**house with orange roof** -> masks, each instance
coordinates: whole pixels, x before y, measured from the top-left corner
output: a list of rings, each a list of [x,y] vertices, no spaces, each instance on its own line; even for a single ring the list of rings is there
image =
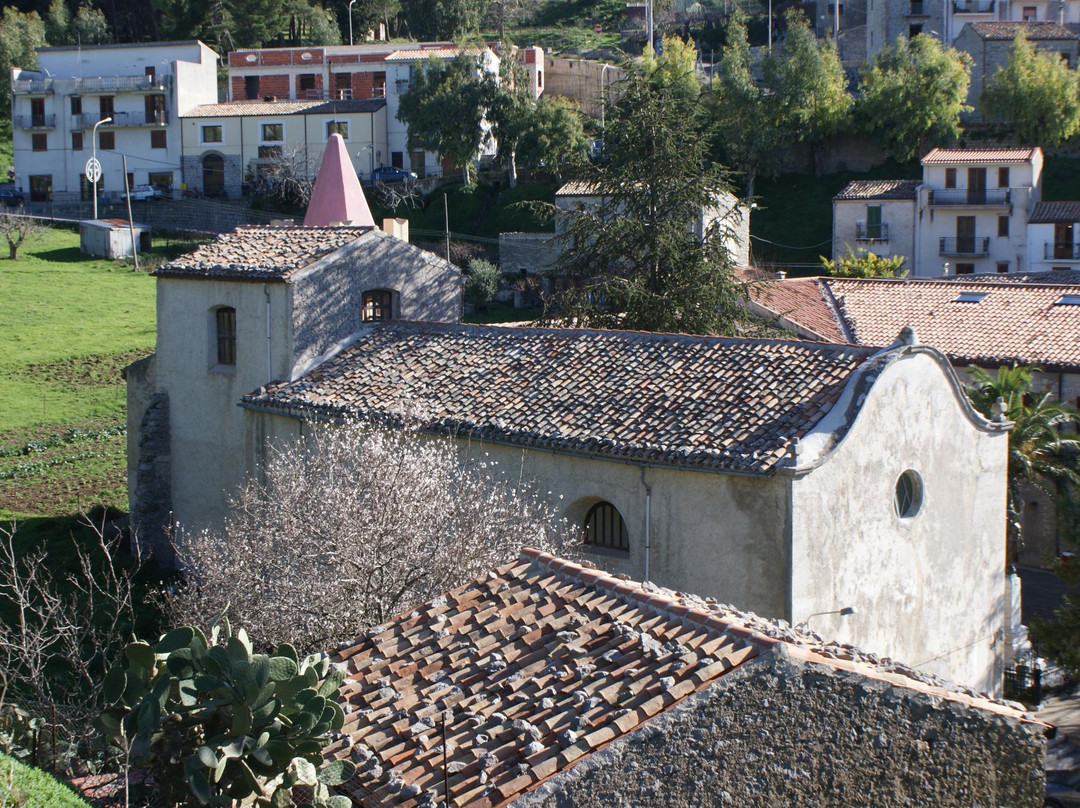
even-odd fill
[[[358,806],[525,808],[703,805],[1004,805],[1035,808],[1043,804],[1044,725],[1005,703],[953,687],[900,663],[822,638],[812,630],[758,617],[711,599],[680,593],[526,549],[518,559],[383,624],[337,649],[331,660],[346,676],[341,692],[347,721],[327,755],[355,761],[358,773],[340,788]]]

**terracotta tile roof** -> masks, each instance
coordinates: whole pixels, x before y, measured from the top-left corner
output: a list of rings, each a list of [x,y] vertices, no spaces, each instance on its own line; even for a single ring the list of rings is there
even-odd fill
[[[556,190],[555,196],[589,196],[596,195],[596,184],[588,181],[571,181],[566,183]]]
[[[791,313],[795,315],[791,319],[803,328],[822,339],[833,342],[848,342],[826,288],[818,283],[818,278],[786,280],[781,282],[765,282],[754,287],[748,292],[752,301],[775,315],[783,317]]]
[[[838,399],[848,378],[872,352],[868,349],[783,340],[756,340],[628,332],[510,328],[389,322],[366,330],[351,345],[292,383],[279,381],[244,397],[244,404],[313,419],[361,418],[394,421],[409,403],[420,407],[424,429],[559,451],[668,465],[768,474],[783,457],[791,440],[807,433]]]
[[[1052,202],[1037,202],[1029,219],[1029,224],[1052,223],[1080,223],[1080,201],[1054,201]]]
[[[888,345],[903,326],[912,325],[920,342],[938,348],[959,364],[995,365],[1016,362],[1039,365],[1045,368],[1080,370],[1080,305],[1061,305],[1062,297],[1080,297],[1080,284],[1010,282],[999,277],[997,281],[990,278],[969,280],[869,279],[820,278],[814,281],[823,291],[822,300],[829,301],[853,342],[865,346]],[[820,307],[813,301],[791,307],[785,315],[792,321],[811,327],[821,320]],[[784,281],[773,286],[808,283],[804,281]],[[798,302],[807,299],[790,295],[783,299]]]
[[[182,115],[183,118],[214,118],[248,116],[284,116],[298,114],[349,114],[374,112],[386,105],[385,99],[358,99],[354,100],[281,100],[270,102],[250,100],[201,105],[194,107]]]
[[[616,578],[598,570],[526,549],[519,559],[369,631],[334,654],[331,663],[347,672],[342,691],[346,719],[343,738],[328,749],[328,755],[354,759],[359,773],[341,788],[358,805],[414,807],[442,804],[488,808],[505,805],[591,753],[636,730],[651,719],[780,643],[797,659],[1023,720],[1025,715],[1000,702],[992,702],[964,689],[948,690],[935,678],[847,646],[823,642],[819,636],[706,600]]]
[[[948,149],[936,148],[923,157],[921,161],[923,165],[939,165],[993,163],[1026,163],[1033,159],[1039,148],[994,148],[972,149]]]
[[[982,273],[944,277],[939,280],[950,282],[969,283],[1028,284],[1080,286],[1080,270],[1047,270],[1038,272]]]
[[[1013,40],[1019,32],[1023,31],[1029,40],[1077,40],[1077,35],[1063,26],[1051,21],[986,21],[968,23],[981,38],[991,40]]]
[[[213,242],[199,247],[192,253],[182,256],[152,273],[160,277],[217,277],[252,280],[284,280],[293,272],[371,232],[371,227],[246,227],[217,237]]]
[[[881,199],[892,200],[916,199],[916,190],[921,183],[921,180],[857,180],[849,183],[834,199],[839,200]]]
[[[412,49],[398,50],[387,55],[384,61],[422,61],[432,57],[443,59],[451,59],[463,52],[477,53],[475,50],[465,51],[458,47]]]

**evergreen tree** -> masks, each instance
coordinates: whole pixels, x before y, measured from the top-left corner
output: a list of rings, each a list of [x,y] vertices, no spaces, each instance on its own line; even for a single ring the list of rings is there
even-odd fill
[[[487,7],[487,0],[402,0],[402,14],[412,37],[419,40],[455,40],[477,32]]]
[[[769,95],[772,121],[787,142],[806,142],[810,145],[815,171],[821,170],[818,164],[819,149],[826,139],[841,129],[848,119],[853,100],[846,88],[846,78],[835,46],[831,43],[818,40],[801,11],[793,8],[786,15],[787,35],[782,48],[766,59],[764,65],[765,82]]]
[[[1008,64],[994,74],[980,101],[984,115],[1004,121],[1022,143],[1047,147],[1057,146],[1080,131],[1080,75],[1055,53],[1039,53],[1021,32],[1016,35]]]
[[[0,67],[8,77],[12,67],[31,69],[37,69],[37,54],[34,48],[46,45],[45,24],[36,12],[21,13],[9,5],[3,9],[0,19]],[[11,105],[11,81],[2,81],[0,85],[0,112],[10,115]]]
[[[943,47],[937,39],[925,34],[920,34],[910,40],[900,36],[894,46],[879,52],[872,65],[865,65],[860,71],[859,98],[855,108],[862,128],[876,138],[881,145],[897,159],[906,161],[935,145],[944,144],[960,135],[960,113],[972,110],[964,104],[970,81],[971,57],[962,51]]]
[[[586,326],[697,333],[731,333],[739,317],[738,288],[724,239],[730,224],[725,218],[706,227],[696,227],[703,213],[714,206],[718,195],[728,190],[721,172],[707,161],[698,99],[676,88],[689,88],[684,76],[665,67],[646,74],[634,71],[624,80],[608,106],[605,136],[605,164],[587,174],[598,204],[568,213],[564,253],[560,263],[565,289],[549,300],[548,315]]]

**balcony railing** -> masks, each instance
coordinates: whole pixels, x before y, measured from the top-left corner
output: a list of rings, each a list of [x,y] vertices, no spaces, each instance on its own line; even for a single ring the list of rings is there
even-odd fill
[[[23,115],[15,116],[15,127],[22,129],[51,129],[55,128],[56,115],[52,114],[45,114],[43,115]]]
[[[1080,243],[1058,242],[1048,242],[1044,244],[1044,259],[1050,260],[1054,259],[1063,260],[1080,260]]]
[[[111,113],[112,121],[104,126],[109,128],[118,127],[153,126],[164,126],[169,124],[169,115],[167,111],[154,112],[149,115],[141,112],[115,112]],[[84,129],[93,127],[102,118],[98,113],[90,114],[84,113],[72,116],[72,129]]]
[[[995,8],[995,0],[955,0],[953,3],[953,9],[955,13],[993,13]]]
[[[18,94],[22,93],[29,94],[53,93],[53,79],[21,79],[13,82],[13,93]]]
[[[930,204],[936,206],[982,206],[1005,207],[1010,203],[1010,189],[991,189],[985,190],[961,189],[931,190]]]
[[[856,227],[856,241],[889,241],[889,227],[888,223],[868,224],[865,222],[857,222]]]
[[[104,76],[80,78],[33,79],[15,80],[14,85],[14,93],[51,93],[55,91],[71,94],[105,92],[138,91],[165,91],[171,86],[171,75],[143,76]]]
[[[989,254],[989,247],[990,239],[986,237],[979,238],[973,237],[941,237],[939,244],[939,254],[943,256],[984,256]]]

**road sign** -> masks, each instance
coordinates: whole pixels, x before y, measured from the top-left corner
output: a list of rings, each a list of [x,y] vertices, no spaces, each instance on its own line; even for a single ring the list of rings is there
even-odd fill
[[[602,32],[602,28],[601,24],[596,24],[594,28],[595,33],[599,34]]]
[[[85,175],[88,181],[95,184],[100,180],[102,173],[100,162],[98,161],[96,157],[91,157],[87,162],[85,168]]]

